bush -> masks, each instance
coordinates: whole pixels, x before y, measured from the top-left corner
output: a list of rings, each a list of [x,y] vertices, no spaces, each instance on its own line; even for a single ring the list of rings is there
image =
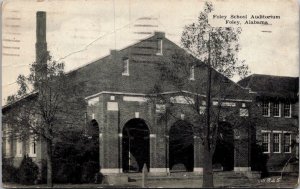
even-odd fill
[[[56,183],[91,183],[96,181],[96,173],[99,172],[99,143],[98,138],[88,138],[84,136],[80,133],[73,131],[75,132],[69,132],[67,136],[63,138],[59,141],[55,143],[53,150],[53,181]]]
[[[18,183],[19,181],[18,173],[18,169],[14,167],[10,161],[6,160],[3,159],[2,162],[3,163],[2,166],[2,181],[5,182],[9,182]]]
[[[100,172],[99,171],[99,163],[94,161],[87,161],[89,162],[85,162],[82,167],[82,172],[81,181],[84,183],[95,183],[97,179],[96,178],[96,173]]]
[[[100,172],[99,172],[95,174],[95,179],[94,183],[97,184],[103,184],[104,179],[104,175]]]
[[[19,168],[19,180],[21,184],[29,185],[30,184],[34,184],[38,177],[39,169],[37,165],[31,160],[33,159],[27,156],[24,156],[24,157]]]

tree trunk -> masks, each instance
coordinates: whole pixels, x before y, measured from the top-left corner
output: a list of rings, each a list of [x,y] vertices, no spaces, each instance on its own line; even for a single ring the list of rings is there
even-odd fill
[[[53,174],[52,169],[52,141],[49,139],[47,139],[47,155],[46,153],[47,159],[46,157],[47,161],[47,186],[49,187],[53,187],[52,176],[52,172]]]
[[[203,183],[202,187],[205,188],[210,187],[214,187],[213,180],[213,175],[212,160],[212,156],[209,150],[209,146],[208,146],[207,142],[205,142],[204,147],[203,154],[202,159],[203,157]]]
[[[210,55],[211,51],[210,46],[210,34],[209,32],[208,49],[208,56],[207,75],[207,80],[206,99],[206,122],[204,132],[204,144],[203,157],[202,155],[203,161],[203,187],[213,187],[213,175],[212,164],[211,145],[211,136],[212,134],[210,130],[211,121],[210,119],[211,99],[211,79],[212,81],[211,74],[211,60]]]

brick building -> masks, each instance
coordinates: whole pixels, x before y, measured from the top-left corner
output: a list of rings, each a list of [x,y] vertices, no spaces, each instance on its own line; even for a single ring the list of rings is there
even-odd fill
[[[205,93],[199,93],[198,84],[205,80],[207,71],[205,65],[189,68],[189,76],[183,90],[179,91],[172,85],[164,85],[160,94],[163,95],[177,106],[179,110],[172,113],[176,116],[165,116],[161,119],[162,115],[167,115],[165,109],[167,105],[159,100],[152,92],[155,84],[160,83],[160,78],[156,68],[161,63],[168,59],[177,51],[184,50],[165,37],[163,32],[155,32],[153,36],[138,42],[121,50],[111,50],[110,54],[85,66],[68,73],[69,80],[82,86],[81,97],[87,100],[87,108],[81,111],[87,114],[87,122],[96,127],[99,132],[100,171],[104,174],[114,174],[140,171],[145,163],[152,174],[165,174],[177,170],[194,172],[198,174],[202,172],[203,162],[201,157],[202,147],[198,131],[193,130],[193,123],[189,118],[187,106],[198,96],[202,103],[206,98]],[[242,171],[247,172],[251,171],[251,127],[249,119],[254,113],[251,108],[255,99],[249,91],[241,86],[229,80],[218,72],[212,71],[213,85],[222,80],[227,91],[227,95],[222,104],[225,110],[233,115],[234,119],[224,117],[222,123],[224,127],[229,128],[227,133],[222,133],[226,138],[217,145],[216,153],[218,158],[214,158],[214,164],[227,171]],[[23,154],[32,154],[37,163],[44,158],[44,144],[39,141],[34,142],[13,140],[4,136],[3,145],[4,157],[11,158],[17,166]],[[46,50],[45,32],[37,32],[37,52]],[[3,116],[13,112],[13,108],[23,101],[5,106],[2,110]],[[179,137],[177,143],[172,143],[171,138],[176,138],[176,134],[182,132],[187,133],[186,141]],[[187,143],[180,151],[176,150],[176,144]],[[231,145],[229,149],[224,149],[221,142]],[[45,22],[46,17],[38,18],[36,22]],[[297,127],[297,119],[288,119]],[[219,102],[213,97],[213,105],[217,106]],[[37,31],[45,25],[37,25]],[[191,62],[199,60],[191,56]],[[35,93],[25,98],[34,98]],[[283,133],[281,139],[288,136]],[[200,104],[205,108],[205,102]],[[182,64],[191,64],[188,61]],[[234,127],[238,121],[238,127]]]
[[[255,141],[261,145],[261,151],[265,154],[266,168],[269,172],[278,171],[282,171],[285,165],[289,162],[298,162],[298,140],[299,124],[298,120],[299,110],[299,77],[290,77],[254,74],[238,82],[242,86],[250,90],[253,97],[253,103],[256,103],[258,110],[255,115],[258,120],[256,123],[255,130],[253,130],[253,137],[252,141]],[[285,170],[290,169],[287,171],[298,171],[298,165],[296,164],[295,170],[291,167],[286,167]],[[253,165],[255,168],[255,159],[253,159]],[[257,149],[254,146],[252,150]]]

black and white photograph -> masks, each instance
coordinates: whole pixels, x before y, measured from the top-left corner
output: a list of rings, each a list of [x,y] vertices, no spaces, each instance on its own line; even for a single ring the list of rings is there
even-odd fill
[[[297,0],[252,0],[246,1],[228,0],[54,0],[4,0],[2,4],[2,117],[2,160],[2,188],[297,188],[299,180],[299,5]]]

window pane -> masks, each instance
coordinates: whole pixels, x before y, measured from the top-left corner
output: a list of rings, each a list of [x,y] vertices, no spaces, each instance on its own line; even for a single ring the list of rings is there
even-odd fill
[[[274,133],[273,136],[273,141],[274,139],[273,144],[273,152],[280,152],[280,134],[278,133]]]
[[[6,154],[4,155],[9,156],[10,156],[11,152],[10,149],[11,151],[11,144],[9,135],[7,135],[6,138],[6,145],[5,146]]]
[[[279,117],[280,115],[280,103],[278,102],[274,102],[273,107],[273,112],[274,116],[275,116]]]
[[[269,133],[263,133],[262,136],[262,144],[263,152],[269,152],[269,141],[270,143],[269,138]]]
[[[285,133],[284,136],[284,152],[291,152],[291,134],[289,133]]]
[[[19,139],[18,138],[16,145],[16,154],[18,157],[22,156],[22,141]]]
[[[269,102],[263,102],[262,105],[262,112],[263,116],[269,116],[269,111],[270,113],[269,107],[270,109],[269,104]]]
[[[194,70],[194,66],[191,66],[190,69],[190,78],[188,79],[193,80],[195,79]]]
[[[159,39],[158,41],[157,48],[157,52],[158,54],[162,54],[162,42],[163,44],[162,39]]]
[[[290,103],[285,103],[284,106],[284,117],[290,117],[291,115],[291,107]]]
[[[129,60],[127,59],[125,60],[123,60],[123,70],[122,75],[129,75]]]

